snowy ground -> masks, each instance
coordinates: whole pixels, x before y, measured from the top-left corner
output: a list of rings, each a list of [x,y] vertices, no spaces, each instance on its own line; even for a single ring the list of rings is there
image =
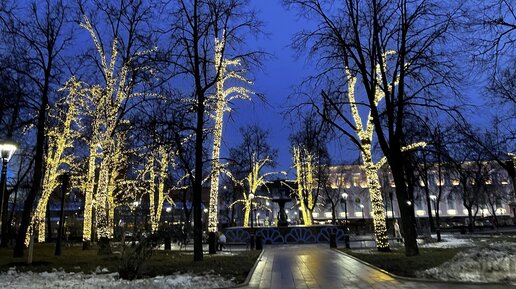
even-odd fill
[[[28,272],[21,273],[16,271],[14,267],[7,272],[0,273],[0,288],[18,289],[39,288],[62,288],[85,289],[92,289],[101,288],[105,289],[118,288],[126,288],[130,289],[141,288],[149,289],[174,288],[216,288],[227,287],[235,285],[233,281],[225,279],[219,276],[212,275],[200,276],[194,276],[186,274],[180,274],[165,276],[159,276],[152,278],[131,281],[119,279],[117,273],[94,274],[72,273],[68,273],[60,271],[38,273]],[[101,272],[106,270],[97,270]]]
[[[443,280],[454,280],[484,282],[507,282],[516,284],[516,242],[489,242],[475,243],[470,239],[459,239],[448,236],[444,236],[445,242],[435,243],[428,243],[420,247],[446,248],[469,247],[458,253],[454,258],[438,267],[429,269],[418,273],[419,277]]]

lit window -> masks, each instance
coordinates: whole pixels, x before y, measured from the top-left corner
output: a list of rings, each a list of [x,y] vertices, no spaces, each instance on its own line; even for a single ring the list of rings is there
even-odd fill
[[[353,178],[353,185],[354,187],[358,187],[359,185],[359,175],[354,175]]]

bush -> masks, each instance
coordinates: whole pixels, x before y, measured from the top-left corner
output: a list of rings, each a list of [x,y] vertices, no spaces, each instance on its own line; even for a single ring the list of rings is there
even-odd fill
[[[120,265],[118,271],[120,277],[124,279],[133,280],[139,277],[141,269],[145,262],[147,260],[152,256],[152,252],[157,243],[158,238],[154,235],[150,235],[152,236],[141,238],[136,246],[130,248],[128,247],[124,247],[122,254]]]

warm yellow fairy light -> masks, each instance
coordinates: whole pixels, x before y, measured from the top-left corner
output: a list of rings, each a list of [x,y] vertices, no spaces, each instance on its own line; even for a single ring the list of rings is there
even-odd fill
[[[151,228],[153,233],[158,231],[165,198],[165,181],[168,174],[168,169],[170,162],[169,154],[165,146],[159,145],[157,149],[157,153],[156,157],[152,151],[147,164],[147,170],[149,177],[148,185],[149,189],[150,214]],[[158,169],[156,173],[155,162],[157,162]],[[157,202],[155,201],[157,196]]]
[[[371,110],[368,114],[365,128],[359,113],[355,96],[355,87],[357,79],[347,67],[346,74],[348,82],[348,95],[349,103],[353,119],[355,124],[354,129],[360,141],[361,147],[361,152],[368,184],[373,216],[373,221],[376,243],[379,250],[385,251],[389,250],[389,246],[387,232],[381,187],[378,175],[378,170],[387,162],[384,156],[376,165],[372,158],[372,142],[374,130],[374,125]],[[375,96],[374,102],[377,106],[380,101],[384,99],[385,95],[379,85],[375,90]],[[427,145],[423,142],[419,142],[403,148],[402,151],[406,151]],[[376,66],[377,83],[381,83],[382,76],[380,64]],[[388,55],[394,54],[393,50],[384,54],[384,65]],[[397,80],[394,84],[396,86]]]
[[[48,149],[46,157],[44,161],[45,168],[43,177],[42,192],[33,215],[31,223],[25,239],[25,245],[29,246],[30,238],[36,228],[38,235],[38,242],[45,242],[46,225],[45,220],[48,201],[52,193],[59,186],[58,176],[64,173],[62,165],[74,166],[74,161],[73,156],[69,154],[65,154],[65,150],[73,147],[73,142],[78,136],[78,132],[72,129],[72,125],[76,120],[80,98],[83,91],[83,84],[72,77],[60,91],[68,90],[68,94],[63,102],[68,104],[68,108],[65,112],[57,113],[49,113],[49,117],[54,120],[62,123],[48,129],[47,133],[48,141]]]
[[[83,236],[84,241],[91,241],[92,215],[92,209],[95,207],[97,236],[101,238],[112,238],[114,229],[114,210],[117,205],[115,195],[118,179],[124,177],[118,175],[122,167],[126,165],[126,161],[124,157],[125,136],[117,131],[117,127],[125,121],[120,120],[120,113],[126,100],[140,94],[131,92],[132,81],[129,77],[130,67],[134,57],[125,60],[119,69],[117,64],[120,58],[118,41],[116,36],[113,40],[110,53],[106,55],[96,33],[88,18],[84,16],[80,25],[88,31],[95,45],[100,61],[100,65],[105,81],[104,85],[91,85],[88,97],[88,108],[84,110],[92,117],[91,130],[91,136],[89,143],[88,171],[83,187],[85,198]],[[138,56],[148,53],[148,50],[134,54]],[[98,180],[94,177],[98,171]]]
[[[226,89],[225,86],[227,80],[235,80],[250,84],[251,82],[245,79],[238,71],[232,70],[227,71],[229,66],[240,66],[240,60],[228,60],[223,57],[223,52],[225,44],[225,40],[223,36],[221,40],[215,39],[215,68],[218,72],[218,76],[216,84],[216,92],[215,96],[209,99],[213,104],[215,112],[213,117],[215,122],[213,131],[212,168],[210,183],[210,193],[208,217],[208,232],[217,232],[218,216],[218,200],[219,180],[222,167],[220,161],[220,150],[222,139],[224,113],[230,110],[229,104],[231,100],[238,98],[249,100],[251,92],[245,88],[236,86],[232,86]]]
[[[252,169],[249,173],[247,177],[242,181],[247,184],[249,191],[248,193],[243,192],[243,199],[238,200],[229,205],[231,207],[237,203],[244,203],[244,227],[249,227],[249,217],[251,213],[251,209],[253,200],[258,198],[268,200],[270,200],[270,197],[261,195],[260,196],[256,195],[256,191],[262,186],[266,185],[266,177],[273,174],[276,174],[276,172],[271,172],[260,175],[260,172],[264,165],[272,161],[268,157],[262,160],[256,160],[255,154],[253,152],[252,159]]]
[[[374,126],[371,112],[369,112],[365,130],[356,104],[355,91],[356,77],[352,74],[350,70],[346,68],[346,73],[348,81],[348,97],[352,115],[355,125],[354,129],[361,143],[361,152],[366,174],[373,214],[373,222],[376,242],[378,250],[389,250],[389,246],[385,218],[381,188],[378,175],[378,168],[374,163],[372,159],[372,149],[371,145],[374,131]],[[384,96],[384,95],[378,92],[382,91],[377,87],[375,97],[375,104],[379,103]]]
[[[297,189],[296,191],[298,199],[300,202],[300,209],[304,224],[309,225],[313,224],[313,216],[312,212],[315,207],[315,200],[314,196],[317,182],[313,177],[314,173],[313,169],[314,161],[314,157],[308,150],[297,147],[293,147],[294,159],[294,166],[296,169],[296,179]]]

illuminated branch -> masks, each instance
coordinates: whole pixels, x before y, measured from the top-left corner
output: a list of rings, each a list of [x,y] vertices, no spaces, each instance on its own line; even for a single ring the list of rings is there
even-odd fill
[[[66,149],[73,148],[73,142],[79,136],[77,131],[72,128],[77,119],[80,97],[84,92],[83,84],[72,77],[65,85],[60,91],[67,90],[68,94],[61,104],[56,105],[55,110],[49,113],[49,120],[59,122],[47,129],[48,145],[48,149],[46,157],[44,161],[45,167],[42,188],[42,192],[33,215],[32,220],[26,235],[25,244],[28,246],[33,231],[37,228],[38,236],[38,242],[45,242],[45,220],[48,202],[52,193],[59,185],[58,176],[64,173],[63,167],[67,166],[70,168],[75,166],[73,155],[64,153]],[[62,112],[59,108],[65,103],[68,104],[67,110]]]
[[[313,177],[313,155],[305,149],[295,147],[293,148],[294,156],[294,166],[296,169],[297,196],[300,203],[300,209],[303,219],[305,225],[310,225],[313,223],[312,212],[315,206],[314,196],[313,195],[315,192],[316,182]]]
[[[268,188],[265,186],[266,182],[266,177],[270,175],[276,174],[278,172],[271,172],[263,174],[259,174],[264,165],[271,161],[268,157],[262,160],[256,160],[256,156],[253,152],[252,159],[252,169],[249,173],[247,177],[240,182],[248,187],[248,193],[243,192],[243,199],[237,200],[228,206],[231,207],[237,203],[244,203],[244,222],[243,226],[248,228],[249,224],[249,217],[251,213],[251,205],[253,199],[270,199],[270,197],[261,195],[259,196],[256,195],[256,191],[262,186],[264,186],[268,192]],[[255,196],[252,198],[249,196],[251,195]]]
[[[223,52],[226,39],[222,38],[222,40],[215,39],[215,68],[218,72],[218,76],[216,84],[216,93],[214,97],[210,97],[208,100],[213,102],[215,113],[213,117],[215,121],[213,133],[212,168],[210,183],[210,194],[208,220],[208,232],[217,232],[218,216],[218,202],[219,180],[221,171],[220,156],[220,150],[222,139],[224,112],[230,111],[229,103],[232,99],[241,99],[250,100],[251,92],[243,87],[232,86],[226,89],[225,86],[227,80],[235,80],[250,84],[251,82],[247,80],[241,75],[242,71],[228,71],[228,66],[240,66],[240,60],[228,60],[223,57]]]
[[[110,53],[106,54],[99,40],[95,29],[87,17],[83,16],[81,26],[88,31],[93,41],[100,60],[100,67],[105,81],[103,85],[91,85],[88,101],[88,106],[84,111],[91,116],[91,136],[89,141],[88,171],[84,187],[85,199],[83,237],[84,241],[91,241],[92,213],[93,206],[95,206],[97,235],[100,238],[112,238],[114,226],[113,219],[116,205],[115,195],[117,179],[122,178],[118,174],[121,167],[125,166],[124,136],[117,131],[119,125],[125,123],[121,118],[124,108],[124,104],[129,98],[141,95],[141,93],[130,93],[134,84],[128,73],[137,69],[150,69],[144,67],[134,68],[130,66],[134,59],[151,51],[136,52],[133,57],[126,59],[119,66],[119,50],[118,39],[114,36]],[[98,171],[98,181],[94,178]]]
[[[166,149],[163,145],[159,145],[156,152],[151,152],[147,164],[147,168],[146,170],[149,176],[148,185],[149,189],[150,215],[151,226],[152,232],[158,232],[163,206],[165,199],[165,181],[167,177],[170,161],[169,155]],[[168,199],[170,203],[173,203],[172,199]],[[156,169],[155,161],[157,164],[157,172]],[[157,196],[157,203],[156,199]]]

